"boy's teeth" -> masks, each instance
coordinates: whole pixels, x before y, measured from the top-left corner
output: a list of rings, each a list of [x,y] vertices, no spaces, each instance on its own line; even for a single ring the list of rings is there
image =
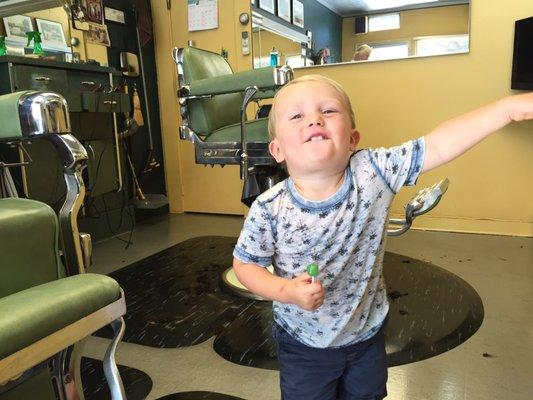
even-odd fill
[[[312,137],[311,140],[311,141],[322,140],[324,139],[323,136],[314,136],[316,137]]]

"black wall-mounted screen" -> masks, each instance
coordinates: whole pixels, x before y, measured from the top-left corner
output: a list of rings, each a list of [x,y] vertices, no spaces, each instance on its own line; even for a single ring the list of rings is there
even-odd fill
[[[533,90],[533,17],[523,19],[515,22],[514,50],[513,57],[512,78],[511,89]]]

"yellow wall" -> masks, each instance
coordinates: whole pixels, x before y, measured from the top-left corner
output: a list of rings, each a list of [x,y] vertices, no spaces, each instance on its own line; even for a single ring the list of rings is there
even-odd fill
[[[357,44],[370,44],[378,42],[391,41],[403,39],[410,39],[422,36],[430,36],[464,34],[468,33],[469,25],[469,5],[459,5],[455,6],[439,7],[416,10],[404,11],[400,13],[400,29],[388,30],[355,35],[354,31],[355,23],[355,18],[344,18],[342,30],[342,61],[351,61]]]
[[[510,86],[514,21],[531,16],[531,0],[517,0],[506,3],[486,0],[472,2],[471,15],[471,46],[468,54],[353,64],[330,65],[295,70],[296,76],[312,73],[320,73],[339,81],[345,88],[352,99],[362,137],[361,146],[389,146],[425,134],[441,121],[511,93]],[[446,177],[452,182],[443,202],[426,217],[419,218],[415,226],[432,229],[533,236],[533,189],[531,185],[533,150],[533,121],[507,126],[454,162],[424,175],[419,181],[418,188]],[[178,144],[177,127],[177,109],[173,90],[167,90],[176,80],[167,72],[159,75],[160,99],[162,104],[172,104],[173,115],[163,113],[167,110],[162,107],[162,115],[165,143],[165,161],[176,164],[192,152],[192,148],[184,149],[183,143]],[[158,71],[169,66],[170,42],[164,43],[168,39],[169,19],[163,2],[153,1],[155,25],[159,51]],[[393,206],[393,214],[402,213],[402,204],[417,192],[416,187],[402,190]],[[179,173],[185,174],[178,164],[170,169],[167,163],[167,183],[179,186]],[[177,36],[182,45],[190,36],[186,31],[186,15],[181,9],[180,32]],[[179,13],[177,2],[173,2],[173,13]],[[180,199],[171,198],[172,204],[179,204]],[[221,8],[220,15],[228,15]],[[197,41],[198,46],[208,44]],[[212,174],[211,183],[217,179]]]
[[[181,122],[178,111],[176,96],[177,87],[175,66],[170,57],[172,47],[185,47],[188,40],[193,40],[196,47],[220,53],[222,48],[228,51],[228,60],[234,71],[249,70],[252,65],[252,55],[243,56],[241,50],[241,32],[246,30],[251,38],[251,24],[244,26],[239,23],[238,16],[241,12],[250,12],[250,2],[246,0],[226,0],[218,2],[219,28],[205,31],[188,32],[187,15],[187,0],[172,1],[171,11],[166,10],[166,2],[152,1],[155,35],[157,66],[160,92],[161,118],[162,123],[167,186],[171,211],[176,212],[184,211],[205,212],[243,215],[244,209],[240,202],[241,186],[238,166],[215,167],[211,168],[194,164],[194,148],[191,142],[179,141],[177,128]]]

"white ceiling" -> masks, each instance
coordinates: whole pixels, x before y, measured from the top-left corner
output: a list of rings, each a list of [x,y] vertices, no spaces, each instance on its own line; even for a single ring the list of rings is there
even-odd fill
[[[470,0],[440,0],[432,2],[410,5],[412,6],[407,6],[385,9],[373,7],[370,5],[380,1],[372,0],[374,1],[362,0],[316,0],[342,17],[375,13],[379,10],[379,12],[388,11],[394,11],[441,6],[461,4],[468,4]]]

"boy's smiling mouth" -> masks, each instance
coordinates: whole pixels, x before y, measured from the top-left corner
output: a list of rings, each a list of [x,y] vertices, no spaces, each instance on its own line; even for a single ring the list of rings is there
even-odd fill
[[[328,140],[329,138],[326,134],[320,133],[314,133],[305,141],[308,142],[312,142],[322,140]]]

